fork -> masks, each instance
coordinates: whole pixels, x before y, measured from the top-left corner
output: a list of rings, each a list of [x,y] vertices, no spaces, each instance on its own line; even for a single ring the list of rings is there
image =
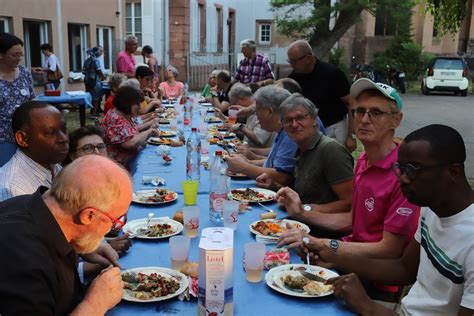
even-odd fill
[[[258,202],[258,205],[262,207],[268,211],[269,212],[275,212],[275,211],[261,203],[262,202]]]

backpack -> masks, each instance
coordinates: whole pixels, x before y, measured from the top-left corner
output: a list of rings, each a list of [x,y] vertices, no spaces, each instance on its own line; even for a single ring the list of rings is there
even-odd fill
[[[91,56],[92,57],[87,58],[83,66],[82,72],[84,75],[84,82],[86,85],[90,84],[94,84],[97,78],[96,67],[95,58]]]

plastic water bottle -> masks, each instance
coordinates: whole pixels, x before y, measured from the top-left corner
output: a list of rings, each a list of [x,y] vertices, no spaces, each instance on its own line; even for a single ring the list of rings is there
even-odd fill
[[[226,173],[227,166],[225,162],[222,158],[222,151],[216,151],[214,159],[210,167],[210,211],[209,215],[212,222],[217,223],[222,223],[223,219],[223,213],[222,202],[228,199],[229,188],[229,184],[228,177]]]
[[[200,180],[200,175],[201,153],[201,141],[196,128],[192,128],[192,132],[188,139],[186,144],[187,148],[186,167],[186,178],[189,180]]]

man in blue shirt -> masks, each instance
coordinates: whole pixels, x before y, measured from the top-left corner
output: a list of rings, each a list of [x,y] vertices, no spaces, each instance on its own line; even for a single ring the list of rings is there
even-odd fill
[[[233,155],[226,159],[230,170],[236,172],[243,173],[255,179],[259,174],[266,173],[276,182],[286,185],[292,181],[292,174],[296,163],[295,157],[297,146],[288,136],[282,127],[280,117],[278,111],[280,104],[291,94],[286,90],[276,86],[267,86],[259,89],[255,94],[256,104],[256,113],[262,128],[270,132],[278,132],[278,133],[267,157],[254,154],[252,156],[239,154]]]

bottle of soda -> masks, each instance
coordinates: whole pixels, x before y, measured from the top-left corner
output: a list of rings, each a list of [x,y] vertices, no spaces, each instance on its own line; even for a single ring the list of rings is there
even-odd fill
[[[201,141],[196,128],[192,128],[192,132],[188,139],[186,144],[187,148],[186,167],[186,178],[189,180],[200,180],[200,175],[201,153]]]
[[[221,223],[223,220],[223,213],[222,202],[228,199],[229,188],[229,184],[228,177],[226,174],[227,165],[222,157],[222,151],[215,151],[215,157],[210,167],[210,211],[209,215],[212,222],[217,223]]]

